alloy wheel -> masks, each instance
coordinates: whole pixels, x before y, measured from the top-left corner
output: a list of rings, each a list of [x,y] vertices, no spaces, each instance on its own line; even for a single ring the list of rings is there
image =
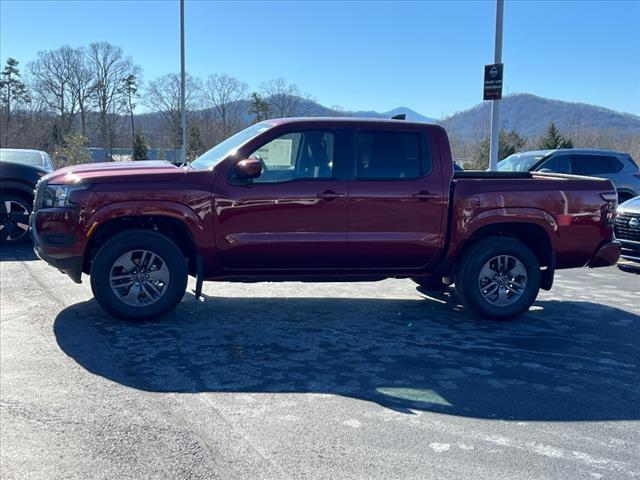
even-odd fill
[[[162,298],[168,289],[170,278],[170,272],[164,259],[152,251],[144,250],[131,250],[120,256],[112,265],[109,279],[112,292],[121,302],[134,307],[145,307],[155,303]]]
[[[0,240],[10,242],[17,242],[23,238],[29,232],[29,211],[26,206],[19,202],[11,200],[4,200],[0,205]]]
[[[526,270],[522,262],[516,258],[510,255],[498,255],[487,261],[481,270],[479,276],[479,286],[481,294],[484,300],[493,305],[500,307],[504,307],[512,305],[520,299],[526,288],[527,284],[527,275]]]

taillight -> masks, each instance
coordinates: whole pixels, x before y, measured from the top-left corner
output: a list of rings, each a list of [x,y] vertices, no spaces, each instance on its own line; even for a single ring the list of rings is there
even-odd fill
[[[612,227],[615,223],[617,212],[618,196],[617,192],[606,192],[600,193],[601,198],[606,202],[604,209],[604,214],[605,224]]]

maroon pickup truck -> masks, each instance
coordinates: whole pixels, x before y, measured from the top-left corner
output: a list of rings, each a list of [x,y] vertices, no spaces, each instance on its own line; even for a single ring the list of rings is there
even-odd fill
[[[526,312],[541,289],[551,289],[555,269],[608,266],[618,261],[620,246],[613,234],[617,196],[610,180],[533,172],[513,173],[454,172],[447,134],[440,126],[394,120],[316,119],[272,119],[252,126],[223,141],[190,164],[180,167],[162,161],[92,164],[67,167],[47,175],[38,184],[31,221],[36,254],[80,283],[82,273],[89,274],[93,293],[100,304],[110,315],[124,319],[147,319],[162,316],[175,308],[185,293],[188,274],[197,278],[195,294],[199,297],[203,281],[373,281],[388,278],[411,278],[428,291],[454,284],[461,301],[479,316],[504,320]]]

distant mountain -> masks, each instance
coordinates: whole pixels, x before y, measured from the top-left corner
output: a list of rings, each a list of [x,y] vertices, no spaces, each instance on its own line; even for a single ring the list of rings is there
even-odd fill
[[[396,109],[381,113],[373,111],[363,111],[347,112],[349,115],[360,118],[389,118],[402,113],[406,114],[406,120],[413,121],[433,123],[437,123],[437,120],[432,118],[427,117],[407,107],[397,107]]]
[[[619,134],[640,134],[640,116],[618,112],[601,107],[583,103],[574,103],[544,98],[529,94],[513,94],[503,98],[500,109],[500,119],[501,127],[507,130],[515,130],[528,137],[541,136],[552,120],[558,126],[561,131],[592,130],[604,130],[613,131]],[[448,131],[463,139],[477,138],[481,129],[488,131],[491,107],[489,102],[483,102],[465,111],[460,112],[444,119],[440,122]]]
[[[501,127],[507,130],[515,129],[522,135],[532,138],[542,135],[552,120],[561,130],[570,133],[579,130],[591,130],[608,131],[618,135],[640,135],[640,117],[607,109],[602,107],[581,103],[573,103],[539,97],[531,94],[514,94],[504,97],[501,103]],[[300,110],[296,115],[316,117],[333,117],[339,115],[363,118],[388,118],[404,112],[408,120],[442,124],[449,132],[460,140],[476,140],[489,132],[490,118],[490,102],[485,102],[441,120],[427,117],[407,107],[398,107],[387,112],[367,111],[335,111],[316,102],[300,99]],[[146,135],[152,135],[160,130],[163,121],[161,115],[157,113],[136,114],[136,122]],[[240,108],[244,113],[241,122],[248,126],[253,120],[253,115],[249,113],[250,102],[242,99]],[[195,115],[204,115],[206,111],[199,111]]]

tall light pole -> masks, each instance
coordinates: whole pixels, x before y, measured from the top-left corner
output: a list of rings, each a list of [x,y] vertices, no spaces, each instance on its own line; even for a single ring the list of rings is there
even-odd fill
[[[490,154],[490,159],[489,166],[491,171],[497,171],[497,165],[499,146],[500,114],[500,99],[492,99],[491,118],[491,131]],[[504,0],[496,0],[496,17],[495,40],[495,45],[494,64],[502,64],[503,19]]]
[[[180,0],[180,24],[181,70],[181,126],[182,134],[181,157],[181,163],[186,165],[186,149],[187,145],[186,124],[185,90],[185,58],[184,13],[184,0]]]

